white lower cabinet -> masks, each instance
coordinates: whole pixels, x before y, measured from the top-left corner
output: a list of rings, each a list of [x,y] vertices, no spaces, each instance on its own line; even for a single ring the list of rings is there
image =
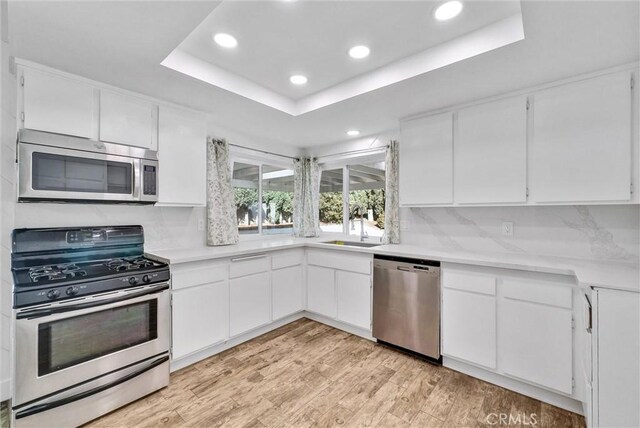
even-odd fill
[[[330,268],[315,266],[308,266],[307,271],[307,309],[311,312],[317,313],[328,317],[335,318],[337,314],[337,306],[335,280],[335,270]]]
[[[371,329],[371,276],[357,273],[341,271],[336,271],[335,275],[337,294],[337,319],[344,322],[367,330]]]
[[[593,345],[594,365],[593,369],[594,385],[592,400],[594,427],[640,427],[640,293],[611,290],[596,289],[593,310]]]
[[[252,329],[269,323],[271,319],[271,309],[270,272],[263,272],[257,274],[231,279],[229,283],[230,296],[229,300],[230,324],[230,335],[235,336],[248,331]]]
[[[540,385],[569,394],[572,392],[572,315],[571,310],[542,305],[537,303],[505,299],[501,304],[500,324],[503,329],[503,334],[499,350],[502,368],[506,374]]]
[[[228,284],[225,280],[211,284],[204,284],[172,291],[172,358],[177,359],[220,342],[226,338],[228,321],[227,308],[227,296]]]
[[[303,272],[303,267],[299,265],[275,270],[272,271],[272,319],[276,320],[300,311],[304,309],[303,298],[303,287],[304,283]]]
[[[442,355],[472,364],[500,375],[507,376],[555,392],[574,395],[573,348],[574,340],[573,317],[573,278],[553,275],[457,265],[443,266]]]
[[[496,296],[480,294],[456,289],[443,288],[442,351],[443,355],[454,357],[492,369],[496,368]]]

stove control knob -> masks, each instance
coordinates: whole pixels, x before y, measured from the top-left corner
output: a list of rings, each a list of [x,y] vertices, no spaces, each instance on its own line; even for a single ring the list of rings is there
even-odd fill
[[[47,292],[47,298],[51,300],[53,300],[57,299],[60,295],[60,291],[56,289],[52,289]]]
[[[130,277],[128,282],[132,285],[136,285],[138,282],[137,278],[135,277]]]
[[[142,278],[142,281],[145,283],[147,283],[151,281],[150,277],[148,275],[144,275]]]
[[[69,296],[74,296],[78,294],[79,290],[77,287],[73,286],[66,289],[66,294]]]

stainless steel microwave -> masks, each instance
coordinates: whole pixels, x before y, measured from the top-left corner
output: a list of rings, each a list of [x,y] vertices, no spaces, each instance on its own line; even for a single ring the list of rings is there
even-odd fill
[[[30,130],[22,130],[19,135],[17,152],[18,164],[18,200],[23,202],[34,201],[72,201],[151,204],[157,202],[158,188],[158,163],[157,152],[145,149],[62,135]]]

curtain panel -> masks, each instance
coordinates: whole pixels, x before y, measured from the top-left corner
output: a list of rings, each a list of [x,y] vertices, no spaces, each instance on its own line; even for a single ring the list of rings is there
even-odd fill
[[[207,145],[207,245],[212,246],[228,245],[238,243],[239,237],[234,193],[231,180],[232,176],[229,157],[229,149],[227,141],[208,138]]]
[[[387,147],[385,159],[385,187],[385,207],[384,230],[382,241],[385,244],[400,244],[400,238],[399,201],[399,162],[398,141],[392,140]]]
[[[294,235],[297,237],[314,237],[318,236],[320,231],[319,224],[319,203],[320,181],[320,168],[316,159],[306,158],[302,158],[294,160],[294,182],[293,205],[293,221]]]

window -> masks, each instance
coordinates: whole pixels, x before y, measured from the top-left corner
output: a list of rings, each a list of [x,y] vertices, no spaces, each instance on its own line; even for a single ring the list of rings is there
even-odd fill
[[[323,232],[343,233],[344,212],[343,207],[344,205],[343,188],[343,168],[338,169],[323,170],[321,174],[319,209],[320,213],[319,217],[320,223],[320,227]]]
[[[234,161],[233,166],[232,184],[234,188],[238,228],[240,235],[254,235],[293,234],[292,216],[293,180],[293,172],[292,167],[271,165],[249,161]]]
[[[235,162],[233,167],[232,184],[234,188],[238,228],[240,234],[255,234],[259,233],[259,229],[257,221],[259,214],[258,210],[259,190],[259,165],[255,165],[237,162]]]
[[[385,192],[385,175],[384,162],[366,164],[348,165],[349,179],[349,235],[362,235],[370,237],[381,238],[383,234],[384,224]]]
[[[329,168],[322,171],[321,177],[319,210],[320,218],[320,227],[323,232],[341,233],[360,236],[362,232],[364,236],[378,239],[382,237],[384,226],[385,174],[384,155],[370,156],[358,163],[351,163],[340,168]]]
[[[271,235],[274,234],[293,234],[293,228],[292,215],[293,213],[292,203],[293,195],[293,181],[294,175],[293,170],[269,165],[262,165],[262,233]]]

